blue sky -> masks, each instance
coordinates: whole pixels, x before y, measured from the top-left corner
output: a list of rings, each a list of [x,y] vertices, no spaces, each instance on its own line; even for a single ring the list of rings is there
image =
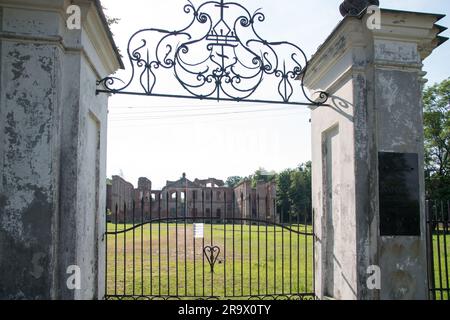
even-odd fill
[[[214,177],[224,179],[232,175],[247,176],[259,167],[277,171],[293,167],[310,159],[310,110],[305,107],[291,107],[247,104],[204,102],[116,95],[110,98],[108,138],[108,176],[120,174],[135,185],[139,176],[145,176],[151,179],[156,189],[162,187],[166,180],[176,180],[184,171],[190,179]],[[341,1],[333,0],[308,1],[304,0],[245,0],[245,5],[252,11],[261,8],[267,17],[258,32],[268,40],[286,40],[299,45],[309,57],[325,39],[341,19],[338,8]],[[184,27],[186,16],[181,9],[187,1],[181,0],[162,1],[158,0],[102,0],[109,16],[121,18],[120,23],[112,28],[116,41],[122,52],[126,52],[126,44],[131,34],[142,28],[153,27],[175,30]],[[440,13],[450,16],[450,0],[380,0],[383,8]],[[425,70],[430,84],[441,81],[450,76],[449,58],[450,54],[450,40],[436,50],[425,62]],[[441,25],[450,26],[450,17],[440,20]],[[444,35],[449,36],[450,32],[446,31]],[[194,4],[203,2],[196,0]]]

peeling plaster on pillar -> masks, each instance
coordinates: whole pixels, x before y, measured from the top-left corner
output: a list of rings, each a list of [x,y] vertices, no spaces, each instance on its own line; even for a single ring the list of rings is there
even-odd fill
[[[355,190],[357,197],[362,201],[357,201],[356,206],[356,215],[357,225],[356,229],[357,237],[357,243],[356,250],[358,275],[364,273],[371,259],[369,252],[370,252],[369,229],[371,191],[370,186],[366,183],[367,179],[370,175],[371,161],[369,146],[370,142],[369,128],[370,124],[370,110],[367,108],[369,87],[367,77],[362,73],[358,73],[354,75],[355,79],[355,83],[354,87],[355,103],[354,129],[355,133],[355,165],[356,169],[355,171],[356,181]],[[358,290],[357,299],[361,299],[367,295],[366,285],[363,278],[357,276],[357,286]]]
[[[68,2],[63,0],[33,2],[31,8],[28,0],[2,0],[0,7],[1,25],[9,35],[0,37],[0,100],[0,128],[4,134],[0,136],[0,299],[94,299],[102,297],[104,286],[103,267],[104,255],[97,240],[104,231],[105,193],[104,180],[106,176],[106,127],[107,95],[95,96],[96,80],[114,72],[121,65],[104,25],[91,2],[83,2],[86,16],[82,30],[71,32],[65,29],[65,6]],[[66,268],[71,265],[81,265],[83,290],[68,290]],[[96,133],[92,135],[86,134],[91,113],[98,117],[98,126],[101,132],[102,142]],[[97,174],[86,171],[91,163]],[[92,150],[97,156],[93,158],[89,156]]]
[[[383,151],[407,153],[417,153],[419,157],[420,168],[419,172],[421,200],[420,207],[421,235],[417,237],[379,237],[380,266],[385,270],[385,275],[382,279],[382,285],[389,288],[382,295],[382,299],[423,299],[427,297],[428,281],[419,275],[427,275],[426,255],[425,220],[425,195],[423,165],[424,161],[422,108],[418,70],[414,72],[401,70],[377,70],[378,80],[378,87],[377,104],[381,106],[378,111],[379,124],[377,129],[379,138],[379,149]],[[389,88],[403,93],[393,99],[390,93]],[[398,134],[395,136],[388,134],[394,130]],[[387,87],[386,83],[390,83],[391,87]],[[416,261],[412,265],[410,261]]]
[[[0,132],[4,132],[4,128],[5,112],[3,109],[4,103],[5,105],[5,100],[3,88],[3,64],[4,66],[3,59],[3,41],[0,41]],[[3,194],[3,173],[4,167],[3,169],[4,157],[4,139],[0,137],[0,213],[3,212],[6,200]],[[4,31],[3,30],[3,9],[4,8],[0,7],[0,32]]]
[[[58,87],[56,81],[59,71],[52,67],[44,70],[39,62],[39,56],[46,55],[53,61],[58,59],[58,49],[31,44],[2,42],[3,79],[12,79],[1,84],[5,94],[5,102],[2,110],[6,114],[4,126],[4,155],[2,191],[4,205],[0,223],[1,244],[3,253],[0,259],[0,269],[13,271],[20,276],[4,278],[1,296],[45,299],[52,298],[52,291],[43,288],[51,288],[55,261],[52,250],[54,221],[58,204],[56,186],[58,182],[57,165],[55,161],[58,157],[56,150],[59,143],[59,119],[56,107]]]

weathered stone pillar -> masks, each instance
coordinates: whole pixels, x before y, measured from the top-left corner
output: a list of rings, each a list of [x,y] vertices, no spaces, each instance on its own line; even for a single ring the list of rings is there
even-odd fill
[[[438,36],[442,29],[435,24],[442,16],[421,13],[381,10],[381,29],[369,29],[364,18],[346,17],[333,32],[311,60],[306,81],[307,87],[314,91],[321,88],[331,94],[328,107],[319,107],[312,110],[313,207],[315,212],[316,248],[316,287],[319,298],[352,299],[426,299],[428,295],[425,229],[423,156],[423,121],[421,97],[422,79],[422,61],[445,39]],[[381,283],[380,291],[376,276],[370,278],[371,287],[367,286],[367,279],[380,267]]]
[[[95,96],[96,80],[112,73],[122,65],[98,1],[28,0],[0,0],[0,100],[0,299],[100,299],[104,292],[104,255],[103,236],[105,225],[105,204],[107,95]],[[72,290],[67,287],[67,268],[72,265],[80,268],[81,288]],[[80,28],[69,30],[66,23],[69,16],[75,24],[80,17]],[[77,16],[77,11],[66,12],[68,5],[78,5],[81,15]]]

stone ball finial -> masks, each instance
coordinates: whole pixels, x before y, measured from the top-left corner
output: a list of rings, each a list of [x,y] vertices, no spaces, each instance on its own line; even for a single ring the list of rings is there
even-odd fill
[[[373,5],[379,6],[379,0],[345,0],[340,6],[340,12],[344,17],[347,16],[357,16],[361,14],[361,12],[362,12],[370,6]]]

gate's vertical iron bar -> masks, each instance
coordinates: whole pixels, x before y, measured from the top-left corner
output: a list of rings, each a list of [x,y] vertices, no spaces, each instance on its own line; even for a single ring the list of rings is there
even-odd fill
[[[161,193],[159,198],[158,205],[158,295],[161,296],[161,202],[163,194],[164,193]],[[166,198],[168,196],[167,192],[166,194]],[[167,209],[166,212],[169,208],[165,208]]]
[[[258,267],[257,274],[258,278],[257,285],[257,292],[259,297],[260,295],[260,207],[260,197],[258,193],[257,196],[257,213],[258,221],[257,230],[258,234],[257,241],[257,253]]]
[[[447,203],[447,207],[444,225],[444,235],[445,239],[446,239],[449,233],[449,224],[450,218],[449,220],[450,212],[450,200],[448,200]],[[450,300],[450,289],[448,281],[449,281],[449,277],[448,270],[446,276],[447,278],[447,300]],[[446,262],[448,266],[448,260],[449,259],[447,251],[446,250],[445,256],[446,254]],[[445,245],[447,249],[447,241]],[[447,270],[449,269],[448,268],[447,266]]]
[[[241,193],[241,213],[240,211],[241,219],[241,235],[240,239],[241,247],[241,274],[240,272],[241,278],[241,296],[245,295],[244,294],[244,283],[243,285],[244,279],[243,263],[244,259],[243,234],[243,230],[244,224],[243,226],[244,220],[241,218],[244,218],[244,206],[245,208],[244,200],[244,196],[242,192]],[[248,215],[248,212],[245,212],[246,215]]]
[[[265,238],[265,256],[266,260],[265,267],[265,277],[266,295],[268,295],[268,207],[270,211],[270,208],[268,200],[268,196],[266,193],[265,202]]]
[[[226,242],[227,228],[226,222],[227,212],[227,193],[225,189],[224,192],[224,213],[223,217],[224,237],[224,254],[223,252],[224,258],[223,257],[224,263],[223,262],[224,267],[224,297],[227,297],[227,286],[226,267],[226,257],[227,245],[226,247],[227,241]]]
[[[312,282],[314,297],[315,300],[316,296],[316,291],[315,272],[315,265],[316,267],[315,260],[316,259],[315,250],[316,235],[315,230],[315,211],[313,207],[311,205],[311,209],[312,231],[312,256],[313,260],[312,277],[313,278]]]
[[[213,238],[213,188],[211,188],[210,207],[211,208],[210,213],[210,229],[211,235],[210,234],[211,249],[214,245]],[[214,287],[213,289],[214,281],[214,273],[212,270],[211,275],[211,297],[215,296],[214,295]]]
[[[436,293],[434,289],[436,288],[435,284],[434,261],[433,235],[433,220],[430,213],[432,209],[433,202],[431,200],[427,200],[426,203],[425,212],[427,220],[427,246],[428,248],[427,253],[428,259],[427,257],[428,265],[428,288],[429,298],[432,300],[436,300]]]
[[[179,296],[179,278],[178,259],[178,191],[176,195],[175,212],[175,219],[176,217],[175,224],[175,240],[176,246],[175,244],[176,256],[176,281],[176,295]]]
[[[273,253],[274,259],[274,288],[273,293],[275,294],[277,293],[276,286],[276,268],[277,270],[276,261],[276,256],[277,258],[276,251],[276,245],[277,233],[276,218],[277,214],[276,199],[273,199],[273,212],[274,230],[274,255]]]
[[[125,232],[126,228],[126,220],[127,206],[125,202],[124,203],[124,213],[123,230],[124,228],[123,235],[123,242],[124,260],[124,280],[123,285],[124,291],[124,295],[126,295],[126,273],[127,275],[126,268],[126,237],[127,233]]]
[[[448,260],[447,239],[447,222],[445,218],[444,217],[444,203],[445,202],[441,201],[441,218],[443,226],[443,238],[444,256],[445,276],[446,283],[445,290],[447,294],[447,299],[449,299],[450,288],[449,285],[449,277],[448,264]],[[445,299],[444,297],[443,295],[443,299]]]
[[[232,264],[233,276],[232,280],[233,288],[232,293],[233,291],[233,297],[235,297],[236,296],[235,291],[235,206],[236,196],[234,191],[233,189],[232,200],[232,219],[233,217],[232,224],[233,222],[232,229]]]
[[[167,258],[166,256],[167,262],[167,295],[170,296],[170,241],[169,237],[170,229],[169,231],[170,214],[171,216],[170,209],[170,202],[171,198],[167,197],[166,202],[167,206],[166,225],[166,250]],[[176,194],[176,198],[178,194],[178,192],[177,191]]]
[[[284,277],[285,265],[285,259],[284,255],[285,251],[284,242],[284,226],[285,220],[284,222],[285,216],[284,218],[285,212],[282,212],[281,216],[282,234],[282,247],[281,251],[282,255],[282,294],[285,294],[285,281]]]
[[[203,298],[205,295],[205,256],[206,255],[202,254],[202,292]],[[203,227],[205,224],[205,193],[203,188],[202,191],[202,207],[203,223]],[[204,250],[205,246],[205,241],[203,236],[202,241],[202,251]]]
[[[149,235],[150,241],[149,239],[149,244],[150,254],[149,252],[150,258],[150,295],[153,295],[153,246],[153,229],[153,210],[152,208],[153,204],[152,202],[153,194],[150,194],[150,204],[149,202],[150,208],[150,214],[149,221],[150,219],[149,228]],[[155,201],[156,199],[156,194],[155,196]]]
[[[439,211],[438,207],[437,207],[439,203],[437,201],[436,204],[434,212],[434,220],[436,221],[437,225],[437,242],[438,260],[439,280],[440,301],[441,299],[442,301],[443,289],[442,273],[441,262],[441,252],[440,241],[441,243],[440,234],[440,222],[438,213]]]
[[[300,274],[301,276],[300,267],[300,262],[301,258],[300,253],[300,214],[298,211],[297,216],[297,232],[298,230],[297,237],[297,293],[300,293]],[[305,238],[305,242],[307,239],[308,238]],[[305,215],[306,217],[306,213],[305,211]],[[305,254],[306,256],[306,251]]]
[[[135,201],[133,198],[132,207],[132,224],[133,228],[132,233],[133,240],[132,247],[133,252],[132,255],[133,261],[132,266],[133,270],[132,281],[132,292],[133,298],[135,295],[135,271],[135,227],[134,229],[135,223]]]
[[[447,209],[445,223],[445,236],[447,237],[449,234],[450,216],[450,200],[447,200]],[[447,297],[449,301],[450,299],[450,287],[448,287],[448,295]],[[449,277],[447,274],[447,278],[449,279]],[[447,258],[448,259],[449,259],[448,255]]]
[[[104,235],[105,243],[105,290],[104,294],[105,298],[107,297],[108,293],[108,208],[106,208],[105,217],[105,231]]]
[[[309,211],[307,206],[305,204],[305,224],[304,228],[305,232],[304,238],[305,238],[305,280],[305,287],[304,291],[307,292],[309,292],[308,287],[308,237],[309,239],[308,233],[307,222],[308,222],[307,218],[309,214]],[[299,229],[300,231],[300,227],[299,225]]]
[[[289,234],[289,291],[291,295],[292,293],[292,231],[290,231]],[[291,212],[289,212],[288,216],[288,220],[289,228],[292,228],[292,219]]]
[[[183,206],[184,226],[184,268],[185,288],[185,296],[189,295],[188,294],[188,289],[187,268],[187,186],[186,184],[185,192],[183,200],[184,201]],[[186,183],[187,185],[187,180]]]
[[[197,295],[196,284],[196,237],[194,233],[193,240],[193,253],[194,257],[193,270],[194,276],[193,274],[194,280],[194,297],[198,296]],[[196,211],[196,192],[198,191],[192,191],[193,205],[193,223],[197,223],[196,216],[197,216]]]
[[[249,201],[249,208],[250,214],[249,227],[249,274],[249,296],[252,296],[253,292],[252,291],[252,239],[251,235],[252,237],[251,231],[252,233],[252,221],[253,215],[252,200],[251,195],[250,193],[248,197]]]
[[[145,201],[144,194],[141,201],[141,296],[145,295],[144,294],[144,262],[143,264],[144,258],[143,260],[144,252],[144,207]]]
[[[118,246],[118,213],[119,207],[117,203],[116,202],[115,211],[115,234],[114,232],[115,238],[115,260],[114,275],[115,279],[114,284],[114,293],[117,297],[117,266]]]

